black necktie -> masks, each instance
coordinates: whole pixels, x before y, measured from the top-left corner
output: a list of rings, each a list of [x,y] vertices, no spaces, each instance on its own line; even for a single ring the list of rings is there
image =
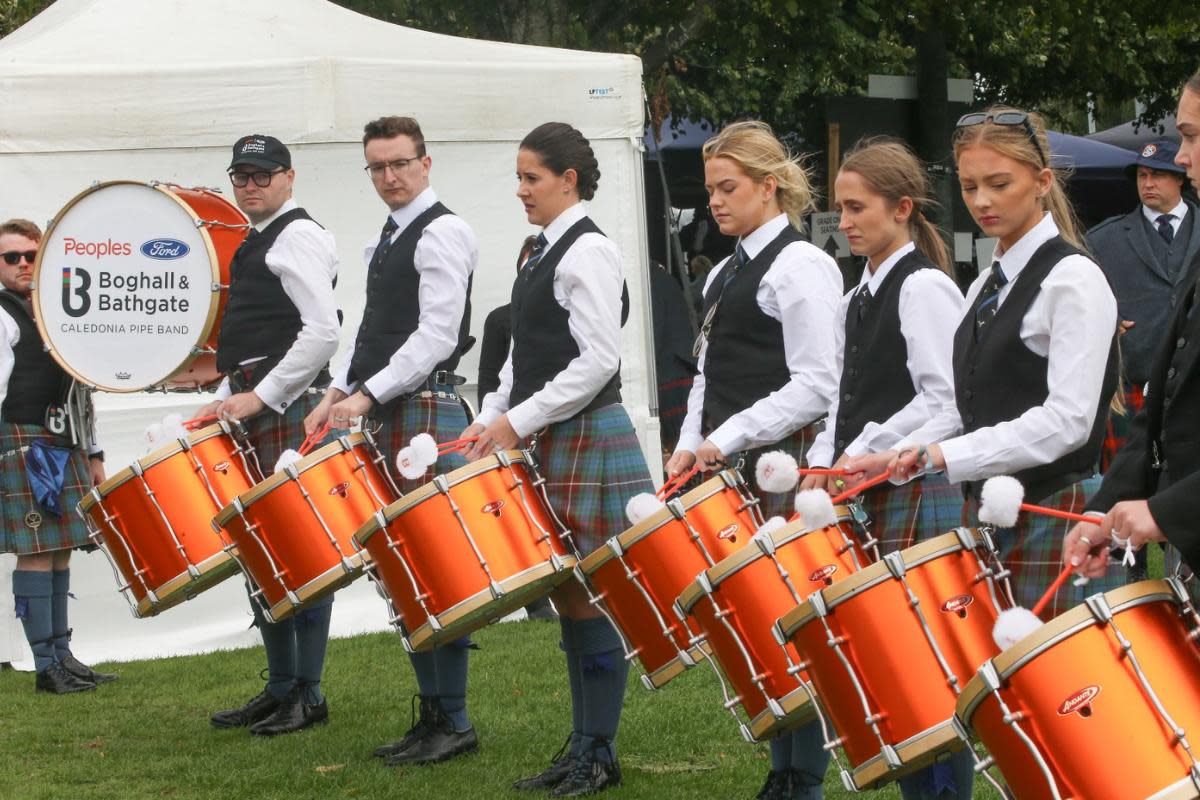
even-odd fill
[[[1157,230],[1161,238],[1169,245],[1173,242],[1174,234],[1174,229],[1170,222],[1174,219],[1173,214],[1161,214],[1156,220]]]
[[[391,215],[389,214],[381,231],[380,237],[374,252],[369,269],[381,264],[392,244],[392,236],[399,227]]]
[[[980,291],[975,314],[975,337],[978,342],[983,328],[996,316],[1001,288],[1008,282],[998,261],[994,261],[991,268],[991,272]]]
[[[722,293],[727,286],[736,276],[740,271],[740,269],[748,263],[749,258],[746,252],[740,243],[736,247],[733,257],[730,260],[730,267],[723,276]]]
[[[527,281],[536,266],[544,256],[549,242],[543,233],[539,233],[529,256],[520,269],[521,276]]]

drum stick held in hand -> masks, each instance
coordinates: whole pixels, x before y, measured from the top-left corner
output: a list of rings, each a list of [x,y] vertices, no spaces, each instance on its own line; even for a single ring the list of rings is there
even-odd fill
[[[843,492],[831,498],[831,502],[836,505],[856,496],[867,489],[880,484],[888,480],[890,476],[886,471],[868,479],[854,487]]]
[[[803,476],[810,475],[845,476],[853,473],[843,468],[799,468],[798,473]]]
[[[208,423],[216,421],[219,415],[213,414],[211,415],[206,415],[183,421],[183,426],[189,430],[194,430]]]
[[[301,456],[306,455],[315,447],[317,443],[327,435],[330,430],[330,426],[327,422],[302,442],[297,451]]]
[[[664,499],[677,491],[693,477],[701,471],[698,465],[692,467],[676,476],[667,480],[657,492],[655,496],[661,500],[665,500]]]
[[[439,443],[437,444],[438,454],[443,455],[468,449],[474,443],[478,440],[479,436],[470,436]]]

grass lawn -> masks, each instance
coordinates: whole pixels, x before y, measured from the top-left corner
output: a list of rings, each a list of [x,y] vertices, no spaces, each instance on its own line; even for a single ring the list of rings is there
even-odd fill
[[[331,641],[324,682],[332,713],[329,725],[272,740],[252,737],[245,730],[216,731],[208,725],[209,712],[245,701],[262,688],[257,674],[264,663],[259,649],[115,665],[122,680],[81,696],[35,695],[30,673],[0,673],[0,797],[9,800],[137,800],[143,798],[281,798],[530,798],[508,788],[515,778],[541,769],[569,731],[569,703],[556,623],[529,622],[493,626],[475,635],[483,650],[472,654],[469,705],[482,745],[481,753],[440,766],[388,769],[369,755],[375,746],[398,737],[409,726],[409,698],[416,686],[398,638],[384,633]],[[656,694],[645,691],[632,672],[619,744],[626,785],[603,794],[608,798],[753,798],[769,766],[766,746],[745,744],[721,703],[719,687],[710,669],[692,669]],[[826,798],[848,797],[832,769],[825,780]],[[993,788],[977,783],[976,798],[996,797]],[[891,787],[871,796],[897,799],[900,793]]]

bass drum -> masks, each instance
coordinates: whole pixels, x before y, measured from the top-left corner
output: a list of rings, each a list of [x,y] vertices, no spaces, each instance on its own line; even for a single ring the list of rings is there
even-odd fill
[[[232,203],[214,190],[128,180],[97,184],[73,198],[48,227],[35,267],[35,283],[32,297],[40,332],[52,356],[74,379],[107,392],[134,392],[149,388],[194,389],[218,381],[214,355],[233,254],[247,234],[250,222]]]

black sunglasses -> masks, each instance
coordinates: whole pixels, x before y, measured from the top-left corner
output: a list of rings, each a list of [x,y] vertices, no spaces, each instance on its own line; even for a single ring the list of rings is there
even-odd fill
[[[26,251],[6,251],[0,255],[3,259],[5,263],[11,266],[16,265],[24,258],[27,262],[31,264],[35,262],[37,255],[37,250],[28,250]]]
[[[264,188],[269,186],[274,176],[283,172],[283,169],[270,172],[264,171],[258,171],[251,173],[235,171],[229,173],[232,185],[238,188],[242,188],[248,185],[251,179],[257,187]]]
[[[1026,112],[1016,110],[993,113],[985,112],[974,112],[963,115],[956,123],[956,128],[965,128],[983,124],[990,122],[994,124],[1003,126],[1020,127],[1024,130],[1038,154],[1043,167],[1048,166],[1048,160],[1037,137],[1036,131]]]

